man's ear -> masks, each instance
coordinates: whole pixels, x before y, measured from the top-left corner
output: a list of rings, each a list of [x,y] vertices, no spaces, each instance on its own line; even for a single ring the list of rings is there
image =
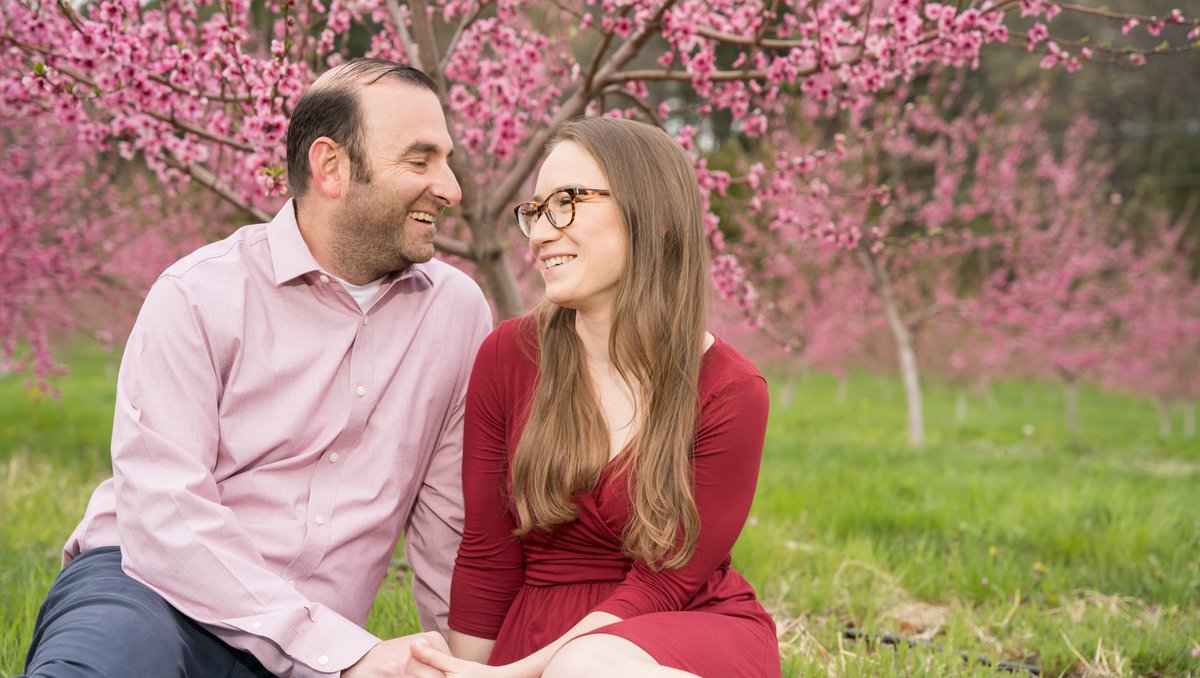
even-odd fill
[[[315,140],[310,146],[308,153],[308,159],[312,180],[312,186],[320,195],[327,199],[336,199],[342,196],[350,177],[349,158],[342,147],[330,138],[322,136]]]

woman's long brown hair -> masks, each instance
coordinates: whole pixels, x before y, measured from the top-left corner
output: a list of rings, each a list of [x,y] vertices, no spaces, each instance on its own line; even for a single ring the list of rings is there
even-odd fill
[[[613,366],[640,399],[635,413],[637,432],[617,461],[627,473],[632,512],[624,533],[623,550],[628,557],[644,559],[654,569],[682,567],[693,555],[700,527],[694,495],[691,458],[696,429],[699,378],[711,285],[702,201],[692,159],[667,133],[648,124],[609,118],[583,118],[566,123],[547,147],[571,141],[589,152],[604,172],[628,236],[629,254],[617,292],[608,349]],[[533,311],[538,334],[540,373],[529,407],[527,422],[514,456],[512,496],[519,522],[518,537],[535,528],[548,531],[577,517],[576,495],[594,488],[609,458],[610,436],[574,325],[576,311],[544,301]]]

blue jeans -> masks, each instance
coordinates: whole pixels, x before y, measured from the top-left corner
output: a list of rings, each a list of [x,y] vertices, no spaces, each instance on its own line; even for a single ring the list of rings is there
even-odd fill
[[[39,613],[25,665],[25,677],[54,678],[108,677],[187,678],[256,678],[272,676],[252,655],[229,646],[179,612],[151,589],[129,577],[121,569],[121,552],[116,546],[94,549],[74,559],[56,578]]]

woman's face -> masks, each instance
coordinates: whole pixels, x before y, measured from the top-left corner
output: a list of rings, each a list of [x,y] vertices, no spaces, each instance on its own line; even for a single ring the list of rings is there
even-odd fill
[[[581,195],[576,198],[575,216],[572,224],[562,229],[552,226],[544,214],[533,224],[530,233],[530,248],[544,281],[546,297],[554,303],[583,313],[611,311],[628,256],[628,240],[619,210],[611,196],[593,196]],[[610,186],[604,173],[592,156],[580,145],[567,141],[554,146],[538,174],[533,202],[540,203],[553,193],[553,202],[546,207],[560,210],[571,197],[557,191],[566,188],[597,189],[608,190]]]

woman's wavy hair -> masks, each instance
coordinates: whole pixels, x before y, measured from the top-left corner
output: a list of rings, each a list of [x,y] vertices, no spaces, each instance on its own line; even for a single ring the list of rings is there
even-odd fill
[[[595,117],[572,120],[560,129],[547,148],[571,141],[589,152],[606,175],[630,248],[616,296],[609,352],[614,367],[640,399],[635,416],[636,434],[615,462],[626,474],[632,511],[623,536],[623,553],[657,569],[683,567],[694,553],[700,527],[694,495],[691,458],[696,431],[699,377],[711,287],[709,255],[702,200],[692,158],[674,139],[657,127],[628,120]],[[512,498],[519,523],[516,533],[520,537],[535,528],[548,531],[577,517],[576,495],[595,487],[609,459],[610,437],[575,329],[575,311],[543,300],[532,312],[538,335],[540,374],[531,399],[526,424],[512,462]]]

